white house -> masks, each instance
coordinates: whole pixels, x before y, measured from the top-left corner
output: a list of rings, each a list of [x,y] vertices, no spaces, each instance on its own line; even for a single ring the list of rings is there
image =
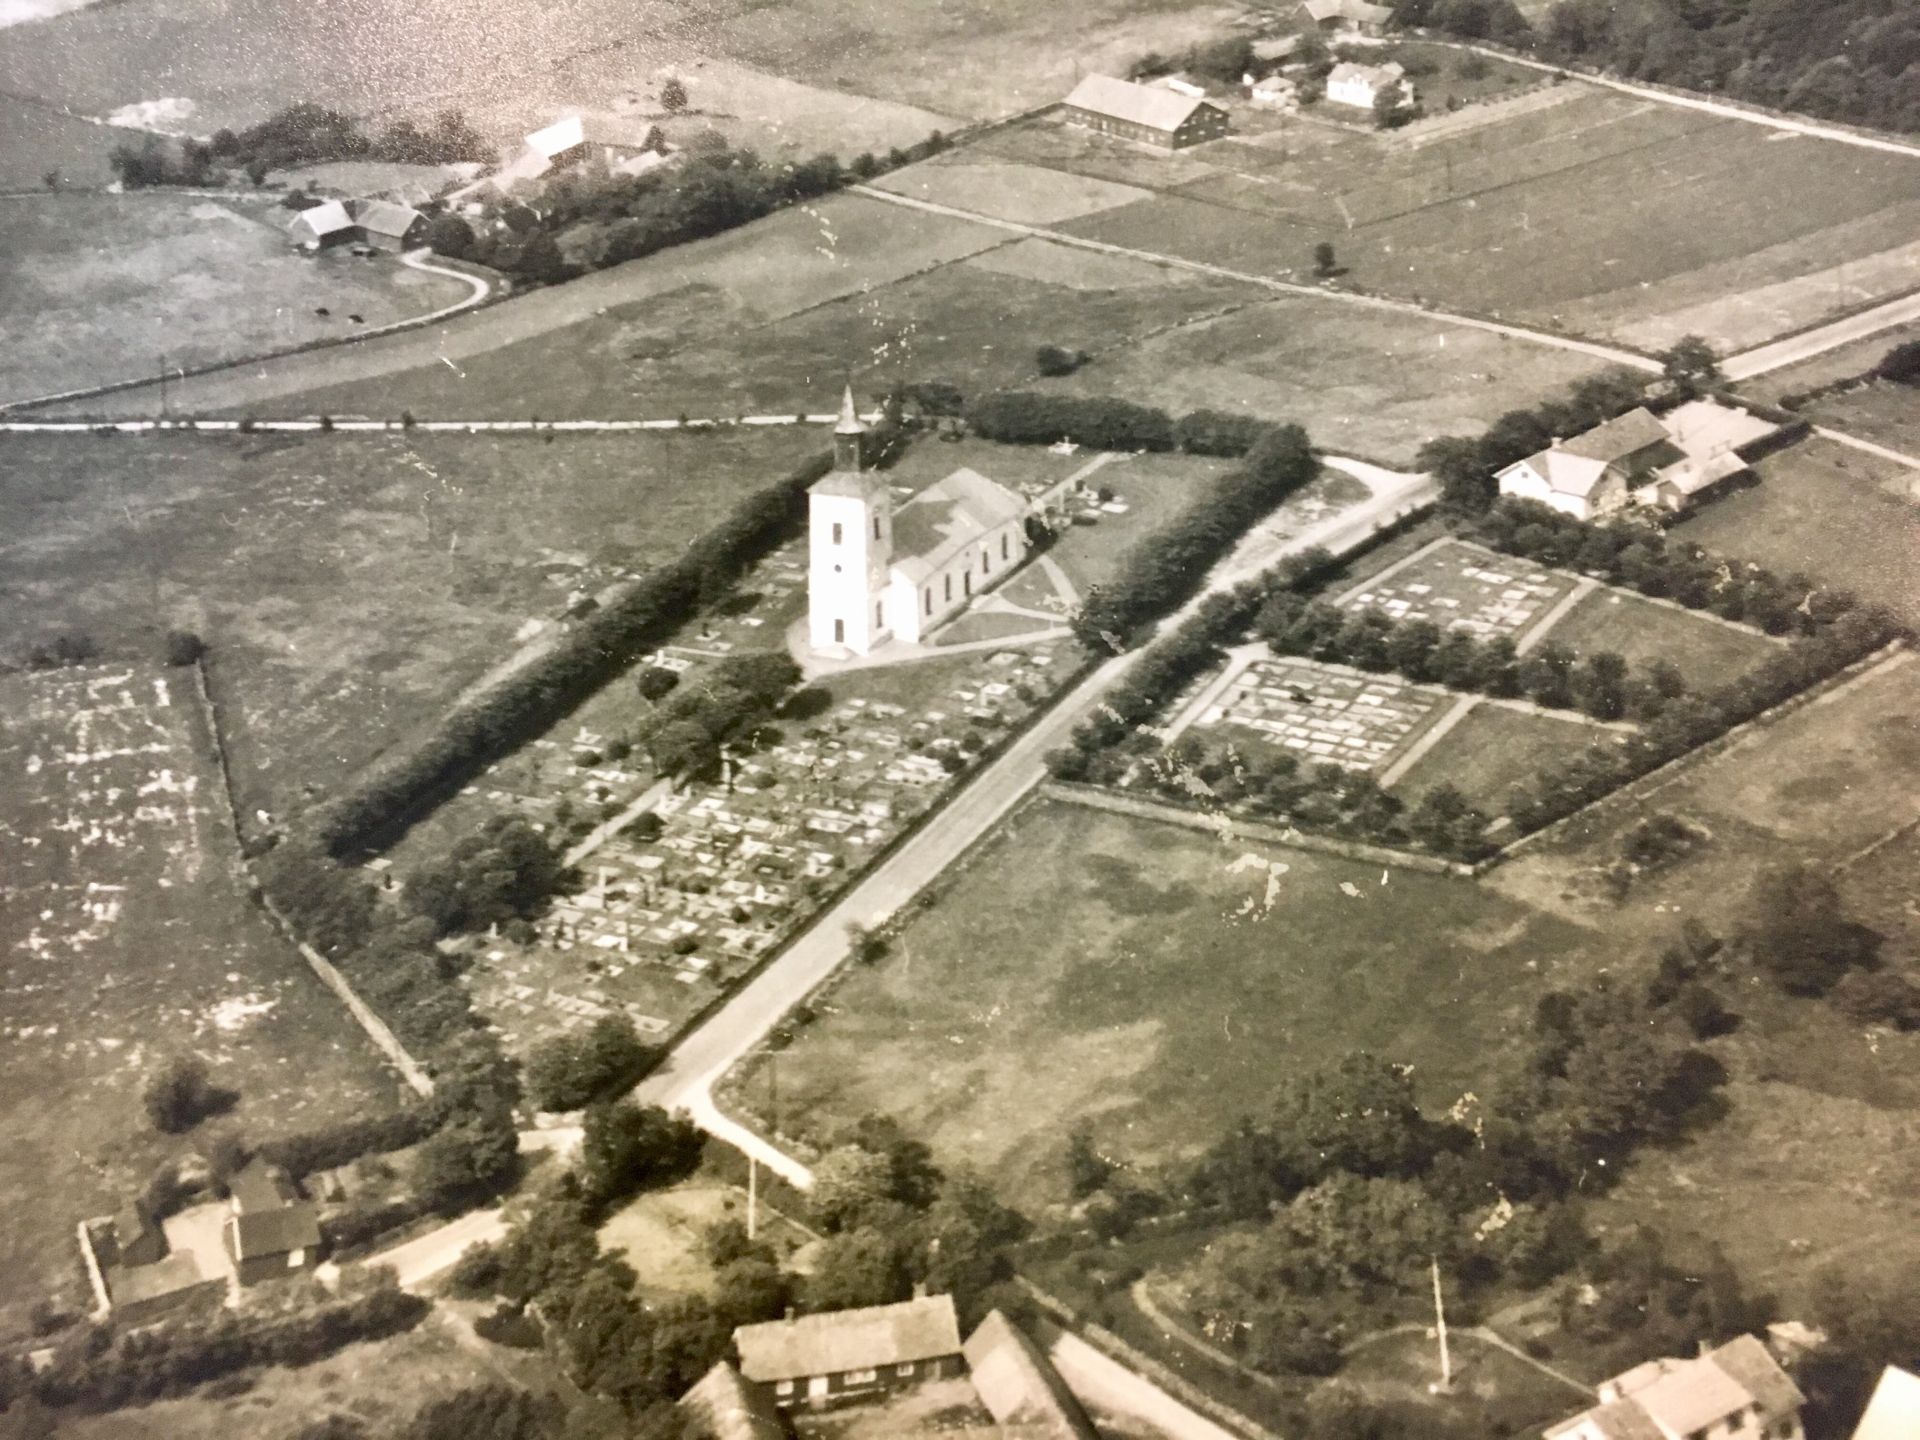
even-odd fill
[[[849,386],[835,431],[835,469],[809,489],[809,645],[815,652],[866,655],[893,638],[914,644],[1020,566],[1029,548],[1025,522],[1031,506],[1025,499],[970,469],[960,469],[895,507],[890,487],[869,468],[866,426],[858,419]]]
[[[1599,1386],[1599,1404],[1544,1431],[1545,1440],[1735,1440],[1803,1440],[1800,1412],[1805,1398],[1762,1343],[1753,1336],[1741,1336],[1692,1360],[1658,1359],[1637,1366]]]
[[[1409,103],[1414,99],[1413,88],[1405,82],[1405,69],[1392,61],[1375,67],[1354,62],[1343,62],[1334,66],[1326,78],[1325,97],[1329,102],[1371,110],[1381,92],[1400,86]]]

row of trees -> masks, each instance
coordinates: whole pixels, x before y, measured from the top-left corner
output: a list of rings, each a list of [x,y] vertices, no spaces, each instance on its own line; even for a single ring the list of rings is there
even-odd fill
[[[807,487],[830,467],[830,456],[822,455],[741,502],[719,523],[673,559],[656,568],[618,598],[577,621],[563,642],[498,684],[449,712],[432,732],[365,770],[353,787],[312,818],[315,842],[334,855],[366,850],[404,829],[418,813],[468,782],[483,767],[543,731],[703,605],[712,604],[728,593],[742,571],[793,532],[801,520]]]

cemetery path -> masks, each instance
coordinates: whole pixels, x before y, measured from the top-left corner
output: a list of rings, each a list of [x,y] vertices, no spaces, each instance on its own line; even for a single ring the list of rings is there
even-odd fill
[[[1046,778],[1044,755],[1064,742],[1085,711],[1136,663],[1144,646],[1112,657],[1065,694],[1000,756],[959,788],[929,822],[806,927],[772,963],[672,1047],[661,1064],[633,1093],[637,1101],[685,1111],[708,1133],[734,1146],[802,1189],[811,1185],[811,1172],[803,1163],[721,1112],[711,1090],[724,1074],[763,1041],[777,1022],[838,968],[847,956],[849,926],[871,928],[891,917],[984,837]],[[1230,587],[1287,557],[1318,545],[1337,553],[1353,548],[1390,520],[1434,501],[1438,488],[1428,476],[1393,472],[1360,462],[1327,456],[1325,463],[1368,484],[1369,499],[1286,536],[1264,526],[1254,529],[1214,571],[1199,595],[1160,624],[1162,633],[1188,619],[1208,595]]]

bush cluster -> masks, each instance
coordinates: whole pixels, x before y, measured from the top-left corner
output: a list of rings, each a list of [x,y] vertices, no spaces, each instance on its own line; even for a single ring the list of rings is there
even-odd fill
[[[300,1366],[312,1363],[354,1343],[385,1338],[412,1329],[431,1309],[430,1302],[387,1285],[292,1313],[224,1311],[214,1318],[131,1332],[111,1339],[102,1331],[58,1352],[51,1366],[31,1382],[31,1393],[45,1405],[103,1412],[176,1395],[241,1372],[270,1365]]]
[[[499,684],[450,711],[430,734],[366,769],[355,785],[314,817],[313,831],[320,844],[335,855],[363,851],[401,830],[423,810],[468,782],[480,769],[546,729],[648,647],[681,623],[702,595],[713,596],[793,530],[800,520],[807,487],[829,469],[832,459],[824,454],[736,505],[726,518],[673,560],[656,568],[619,598],[579,620],[561,643]]]

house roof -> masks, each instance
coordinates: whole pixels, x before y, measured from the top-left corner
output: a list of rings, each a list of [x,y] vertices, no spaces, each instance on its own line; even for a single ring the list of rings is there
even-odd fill
[[[733,1338],[741,1359],[740,1371],[753,1382],[768,1383],[927,1360],[959,1354],[962,1347],[951,1296],[938,1294],[895,1304],[829,1312],[799,1318],[738,1327]]]
[[[1176,131],[1206,101],[1157,86],[1144,85],[1104,75],[1086,75],[1064,100],[1065,105],[1167,132]]]
[[[344,203],[338,200],[329,200],[319,205],[309,207],[298,212],[290,223],[290,227],[304,226],[317,236],[323,236],[352,228],[356,222]]]
[[[722,1360],[680,1398],[678,1405],[701,1421],[712,1440],[784,1440],[788,1432],[776,1406],[764,1390],[747,1383],[732,1365]]]
[[[360,199],[349,202],[349,209],[357,224],[367,232],[395,237],[404,237],[414,225],[424,220],[424,216],[412,207],[381,199]]]
[[[1099,1440],[1098,1433],[1051,1363],[1029,1337],[997,1310],[990,1312],[963,1347],[974,1388],[996,1423],[1026,1440]]]
[[[1329,84],[1359,80],[1376,89],[1385,87],[1403,79],[1405,74],[1404,68],[1394,61],[1374,66],[1351,62],[1341,62],[1333,67],[1326,78]]]
[[[1304,8],[1315,23],[1322,23],[1330,19],[1346,19],[1356,23],[1373,24],[1384,24],[1393,17],[1393,9],[1389,6],[1374,4],[1366,0],[1304,0]]]
[[[285,1254],[295,1250],[318,1247],[321,1238],[313,1207],[303,1202],[279,1209],[242,1212],[230,1217],[236,1258],[242,1260]]]
[[[1030,506],[1022,498],[972,469],[962,468],[910,498],[894,514],[895,565],[917,582],[940,567],[951,555],[979,537],[1024,515]]]
[[[1852,1435],[1851,1440],[1910,1440],[1920,1432],[1920,1377],[1898,1367],[1888,1366],[1883,1372],[1868,1405]]]

